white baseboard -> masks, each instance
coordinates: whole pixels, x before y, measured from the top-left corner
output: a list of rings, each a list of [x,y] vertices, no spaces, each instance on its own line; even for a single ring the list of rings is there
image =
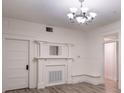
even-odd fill
[[[90,83],[96,85],[105,83],[104,82],[104,78],[100,77],[101,76],[97,76],[83,75],[75,75],[77,76],[72,76],[73,82],[74,83],[85,82]]]
[[[45,88],[45,87],[44,83],[38,83],[37,88],[38,89]]]
[[[62,83],[56,83],[48,84],[44,87],[48,86],[46,87],[50,86],[61,85],[66,83],[64,82],[60,82]]]

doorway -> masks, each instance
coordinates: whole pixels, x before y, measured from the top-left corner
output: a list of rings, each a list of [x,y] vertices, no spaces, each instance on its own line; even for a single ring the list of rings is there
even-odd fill
[[[115,86],[116,85],[117,87],[118,83],[118,42],[117,38],[118,40],[118,35],[116,34],[111,34],[113,35],[109,35],[105,37],[104,38],[104,75],[105,83],[108,83]]]

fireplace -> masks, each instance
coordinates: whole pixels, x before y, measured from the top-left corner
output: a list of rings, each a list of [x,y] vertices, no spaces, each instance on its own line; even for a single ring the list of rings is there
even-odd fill
[[[52,59],[47,59],[47,61],[45,57],[45,59],[41,58],[38,58],[37,61],[38,62],[37,77],[38,81],[37,79],[37,88],[40,89],[38,88],[43,88],[47,86],[49,86],[61,84],[68,83],[72,83],[72,79],[71,66],[72,59],[68,58],[70,59],[63,59],[65,58],[61,59],[54,59],[56,58]]]
[[[36,54],[35,58],[37,61],[37,88],[40,89],[38,88],[43,88],[47,86],[49,86],[61,84],[68,83],[72,83],[72,78],[71,67],[72,67],[71,65],[73,60],[70,56],[70,51],[69,53],[71,45],[68,44],[58,43],[45,42],[37,41],[38,42],[34,41],[36,42],[35,49]]]

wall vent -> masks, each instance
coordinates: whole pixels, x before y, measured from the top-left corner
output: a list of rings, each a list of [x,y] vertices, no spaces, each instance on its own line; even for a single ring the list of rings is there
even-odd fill
[[[46,27],[46,32],[53,32],[53,28],[51,27]]]
[[[49,83],[57,83],[62,82],[62,71],[49,71]]]

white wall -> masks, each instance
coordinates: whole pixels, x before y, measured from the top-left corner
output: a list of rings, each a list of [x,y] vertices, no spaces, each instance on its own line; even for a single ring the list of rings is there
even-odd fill
[[[71,43],[75,45],[72,48],[72,56],[74,59],[74,61],[72,65],[72,72],[73,76],[83,74],[85,73],[84,65],[83,65],[85,61],[86,47],[85,44],[86,46],[85,32],[81,31],[78,31],[66,29],[63,28],[53,27],[54,30],[53,33],[51,33],[45,32],[44,28],[44,25],[36,23],[29,22],[21,20],[19,20],[8,18],[3,18],[3,38],[17,38],[30,40],[30,72],[30,80],[29,85],[30,83],[30,88],[32,88],[36,87],[36,62],[34,62],[34,45],[33,41],[36,40],[48,41],[52,42],[67,43]],[[4,82],[4,74],[6,74],[7,73],[3,73],[3,84]]]
[[[77,31],[69,29],[54,27],[54,32],[52,33],[45,32],[43,28],[44,26],[44,25],[36,23],[29,22],[21,20],[19,20],[8,18],[3,18],[3,39],[4,37],[13,38],[20,38],[30,40],[30,78],[31,76],[30,80],[29,85],[30,83],[30,88],[35,88],[36,86],[36,64],[33,59],[34,55],[34,46],[33,41],[36,40],[48,41],[55,42],[66,43],[70,43],[74,44],[74,47],[72,49],[72,56],[74,59],[72,66],[72,71],[73,81],[76,82],[84,81],[88,81],[92,83],[99,83],[103,82],[103,67],[104,63],[103,58],[103,34],[113,31],[118,32],[120,31],[119,22],[117,23],[112,24],[96,30],[87,32],[81,31]],[[3,73],[3,84],[4,82],[4,74],[6,73]],[[89,76],[86,76],[87,73]],[[3,67],[5,67],[4,65],[3,63]],[[94,76],[92,77],[88,77],[91,76]],[[82,75],[86,75],[84,76]]]
[[[121,68],[120,55],[120,34],[121,28],[120,21],[113,23],[102,27],[89,32],[87,34],[88,39],[87,40],[87,60],[86,65],[88,65],[86,66],[91,65],[90,68],[87,68],[88,70],[96,73],[96,72],[101,74],[102,78],[104,77],[104,36],[109,35],[114,33],[118,33],[119,35],[119,40],[118,38],[119,46],[119,51],[118,55],[119,55],[118,63],[119,73],[118,71],[119,77],[119,87],[120,89],[121,76],[121,72],[120,68],[121,70],[120,66]]]

